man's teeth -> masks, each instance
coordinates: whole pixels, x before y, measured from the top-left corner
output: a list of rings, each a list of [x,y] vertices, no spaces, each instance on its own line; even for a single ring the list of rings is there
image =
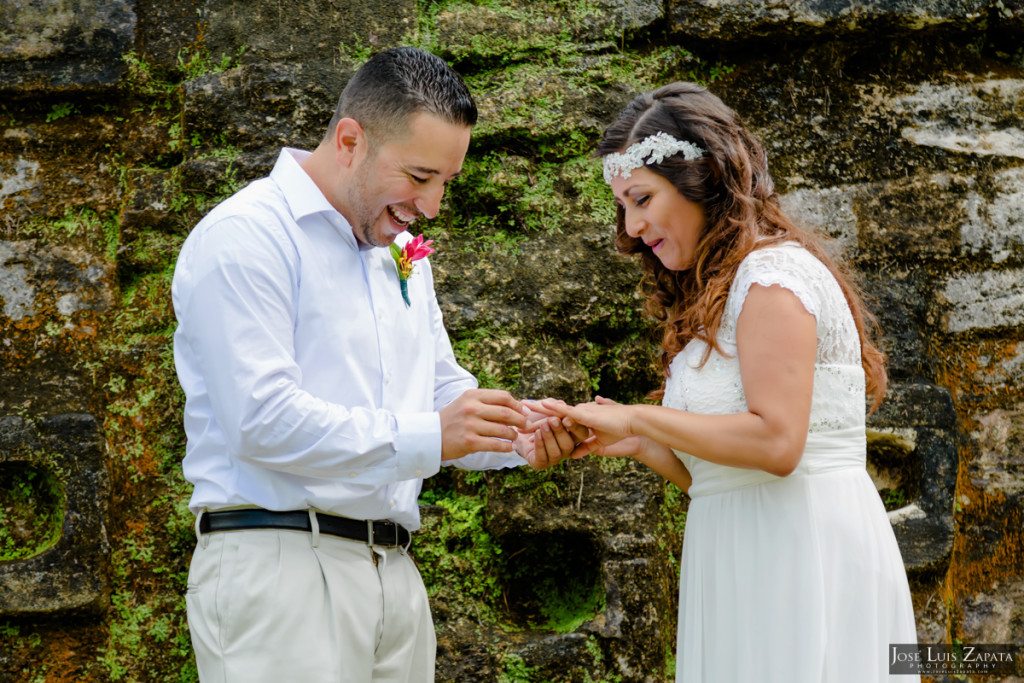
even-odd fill
[[[391,206],[387,207],[389,213],[396,222],[404,226],[410,224],[415,217],[414,216],[400,212]]]

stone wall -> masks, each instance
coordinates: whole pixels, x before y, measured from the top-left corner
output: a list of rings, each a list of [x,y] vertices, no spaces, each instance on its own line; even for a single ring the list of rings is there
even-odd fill
[[[611,198],[590,155],[601,131],[635,92],[678,78],[708,83],[764,140],[786,211],[825,235],[858,277],[884,331],[892,381],[891,396],[869,423],[869,467],[887,504],[910,573],[922,642],[1024,642],[1022,504],[1024,497],[1024,286],[1024,3],[1020,0],[794,0],[417,1],[59,0],[0,6],[0,388],[0,680],[194,680],[182,598],[192,542],[187,483],[181,478],[181,400],[169,347],[174,325],[168,290],[176,252],[191,226],[220,199],[268,171],[280,146],[314,147],[348,76],[372,51],[394,44],[422,45],[452,62],[477,96],[481,114],[463,176],[453,183],[440,216],[425,229],[441,249],[432,257],[442,305],[458,356],[483,382],[529,396],[642,398],[658,381],[654,335],[640,311],[637,265],[613,253]],[[444,473],[427,483],[416,553],[432,595],[439,638],[438,681],[664,681],[672,678],[678,552],[685,523],[685,497],[642,468],[584,459],[544,473]]]

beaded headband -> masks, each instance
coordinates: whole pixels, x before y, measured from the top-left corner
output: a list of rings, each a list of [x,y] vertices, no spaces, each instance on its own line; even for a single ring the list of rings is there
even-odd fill
[[[628,147],[624,152],[609,154],[603,157],[603,172],[605,182],[610,184],[615,177],[620,175],[626,179],[630,178],[633,170],[661,162],[667,157],[682,153],[686,161],[703,157],[706,151],[691,142],[678,140],[666,132],[658,132]]]

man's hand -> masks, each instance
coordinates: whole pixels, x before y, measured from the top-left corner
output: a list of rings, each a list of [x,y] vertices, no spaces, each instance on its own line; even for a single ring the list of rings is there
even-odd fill
[[[516,451],[535,469],[545,469],[558,463],[571,455],[581,441],[588,437],[589,432],[586,428],[576,424],[571,419],[553,416],[550,411],[542,409],[539,403],[534,401],[523,401],[524,405],[527,409],[527,418],[528,430],[521,430],[516,442]]]
[[[473,389],[465,392],[457,399],[440,411],[442,438],[442,460],[456,459],[478,451],[512,452],[520,429],[527,430],[526,412],[521,404],[506,391],[491,389]]]

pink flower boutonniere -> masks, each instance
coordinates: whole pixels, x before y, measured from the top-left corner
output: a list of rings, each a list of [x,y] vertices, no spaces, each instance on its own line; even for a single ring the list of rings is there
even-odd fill
[[[402,296],[407,306],[411,305],[408,293],[408,280],[413,273],[414,262],[427,256],[436,250],[430,247],[434,240],[424,241],[423,236],[419,235],[410,241],[401,249],[392,242],[390,252],[397,265]]]

